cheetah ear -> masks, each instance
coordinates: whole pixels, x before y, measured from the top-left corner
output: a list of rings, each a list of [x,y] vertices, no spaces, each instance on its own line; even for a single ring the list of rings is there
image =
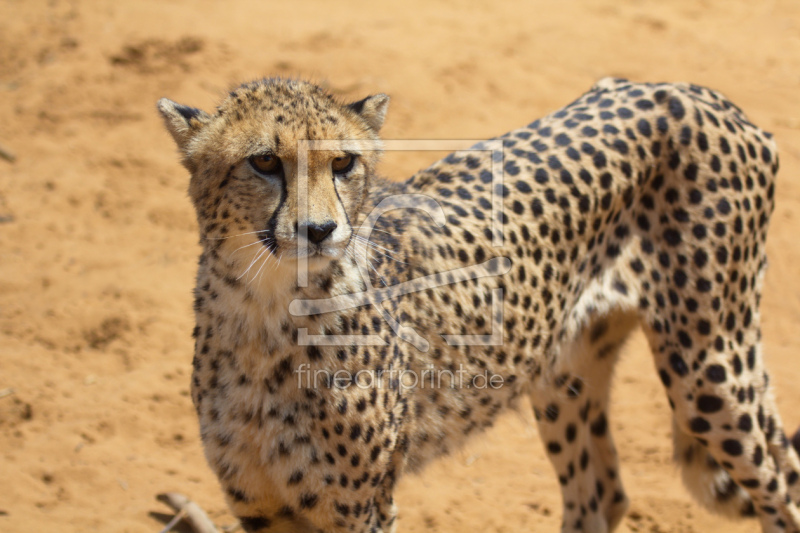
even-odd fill
[[[387,94],[377,94],[368,97],[356,102],[349,104],[348,107],[360,116],[368,124],[370,128],[377,132],[383,126],[390,98]]]
[[[181,151],[185,152],[189,141],[211,120],[211,116],[202,110],[178,104],[166,98],[162,98],[158,102],[157,106],[159,111],[164,119],[167,128]]]

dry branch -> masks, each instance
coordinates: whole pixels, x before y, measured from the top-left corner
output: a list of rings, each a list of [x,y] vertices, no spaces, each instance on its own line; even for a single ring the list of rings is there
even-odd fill
[[[16,155],[7,148],[0,144],[0,158],[6,159],[8,161],[12,163],[16,161]]]
[[[157,495],[157,499],[171,507],[177,513],[176,518],[179,516],[197,533],[219,533],[216,527],[200,506],[183,495],[178,493],[164,493]],[[167,532],[178,523],[181,519],[173,519],[163,531]]]

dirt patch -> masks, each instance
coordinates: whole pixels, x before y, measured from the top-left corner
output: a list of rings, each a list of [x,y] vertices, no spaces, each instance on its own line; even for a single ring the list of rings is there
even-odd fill
[[[154,107],[163,96],[209,111],[238,82],[270,75],[298,76],[324,83],[341,98],[355,100],[380,91],[393,96],[384,133],[387,139],[483,139],[513,129],[568,103],[602,76],[615,75],[642,81],[690,81],[719,89],[745,110],[753,122],[774,133],[781,149],[781,170],[768,250],[770,255],[762,317],[767,361],[788,429],[800,422],[799,402],[800,242],[797,238],[800,189],[800,7],[797,2],[608,0],[559,2],[434,3],[415,0],[368,9],[361,3],[275,2],[33,0],[0,2],[0,145],[17,158],[0,158],[0,362],[0,398],[0,477],[9,488],[0,493],[0,530],[20,533],[46,531],[155,532],[161,525],[149,513],[166,511],[154,498],[157,493],[173,489],[192,496],[221,524],[232,523],[215,478],[204,459],[188,389],[192,355],[192,290],[198,250],[194,216],[187,197],[188,177]],[[556,477],[546,459],[529,412],[510,415],[462,451],[401,482],[397,496],[402,532],[558,530],[561,504]],[[724,523],[696,506],[683,489],[671,461],[670,413],[642,337],[628,343],[614,385],[611,425],[620,449],[622,476],[634,504],[620,531],[751,533],[754,522]],[[400,180],[442,155],[429,152],[387,152],[381,172]]]

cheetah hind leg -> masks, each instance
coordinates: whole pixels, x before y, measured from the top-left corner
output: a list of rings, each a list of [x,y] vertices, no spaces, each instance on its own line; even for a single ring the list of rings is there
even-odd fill
[[[684,485],[697,502],[710,511],[719,514],[733,518],[744,516],[756,516],[751,496],[735,482],[727,471],[712,457],[707,448],[691,436],[681,430],[677,423],[673,419],[673,458],[680,469]]]
[[[673,419],[673,430],[674,460],[681,470],[683,482],[696,501],[712,512],[734,518],[741,516],[751,517],[756,516],[754,505],[749,494],[736,483],[729,474],[711,455],[706,447],[679,428],[677,423]],[[797,478],[790,464],[783,464],[790,492],[796,492]],[[800,428],[798,428],[791,440],[792,448],[796,454],[800,454]],[[792,494],[796,504],[800,504],[797,494]],[[782,442],[779,448],[788,448]]]

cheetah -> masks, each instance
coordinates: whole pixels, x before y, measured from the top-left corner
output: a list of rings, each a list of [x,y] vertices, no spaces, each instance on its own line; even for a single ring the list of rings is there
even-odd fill
[[[673,413],[675,457],[689,490],[705,507],[730,516],[756,516],[764,532],[800,531],[798,455],[784,432],[762,358],[759,304],[766,264],[765,238],[774,202],[778,157],[772,136],[753,125],[740,109],[714,90],[682,83],[643,84],[604,78],[573,103],[522,128],[454,153],[398,184],[375,175],[389,96],[380,94],[347,104],[310,82],[273,78],[245,84],[230,92],[213,115],[163,98],[157,106],[191,176],[189,193],[197,214],[201,246],[194,303],[196,322],[191,396],[199,418],[206,457],[225,491],[228,504],[246,532],[395,532],[397,512],[392,494],[399,477],[460,446],[527,395],[563,495],[562,532],[607,532],[616,529],[628,507],[609,424],[609,388],[620,346],[635,327],[643,327]]]

